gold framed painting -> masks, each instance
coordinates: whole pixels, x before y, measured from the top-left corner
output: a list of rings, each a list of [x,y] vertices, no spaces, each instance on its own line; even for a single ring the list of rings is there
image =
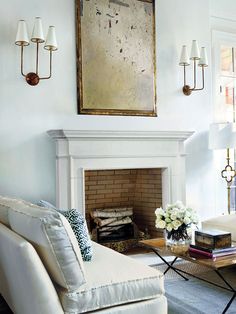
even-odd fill
[[[155,0],[76,0],[77,8],[77,76],[78,98],[78,114],[85,114],[118,115],[156,116],[156,73],[155,40]]]

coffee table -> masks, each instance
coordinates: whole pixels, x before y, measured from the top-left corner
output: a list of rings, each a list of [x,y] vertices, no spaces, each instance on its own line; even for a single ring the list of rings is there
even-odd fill
[[[233,293],[233,295],[223,310],[222,314],[226,313],[236,296],[236,289],[232,287],[228,281],[224,277],[220,270],[224,268],[229,266],[236,265],[236,254],[226,256],[218,257],[215,259],[206,258],[199,255],[193,255],[189,253],[188,249],[189,245],[175,245],[171,246],[167,245],[165,239],[161,238],[152,239],[139,241],[139,244],[144,247],[152,250],[167,266],[166,270],[164,271],[164,275],[171,269],[184,279],[189,280],[183,275],[188,275],[213,285],[229,291]],[[177,268],[174,265],[178,258],[207,267],[215,272],[219,276],[226,286],[220,285],[216,283],[197,276],[186,271]],[[175,258],[169,263],[165,258],[165,256],[172,256]]]

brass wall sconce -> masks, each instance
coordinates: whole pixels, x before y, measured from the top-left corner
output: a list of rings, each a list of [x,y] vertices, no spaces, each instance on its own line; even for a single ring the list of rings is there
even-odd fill
[[[29,45],[30,43],[28,35],[26,23],[23,19],[18,22],[18,26],[15,44],[21,47],[21,74],[25,77],[26,81],[29,85],[34,86],[38,84],[40,80],[43,80],[51,78],[52,72],[52,52],[58,50],[54,26],[49,26],[47,37],[45,42],[42,26],[41,18],[37,17],[36,16],[31,41],[36,44],[36,63],[35,72],[29,72],[28,74],[24,74],[23,66],[24,64],[24,47]],[[49,75],[44,77],[39,77],[39,44],[45,43],[44,48],[49,51]]]
[[[204,68],[208,66],[208,63],[206,51],[205,47],[201,47],[201,54],[200,54],[197,41],[193,39],[192,46],[191,50],[190,59],[188,54],[186,45],[185,44],[182,48],[181,55],[179,65],[184,67],[184,80],[183,93],[187,96],[191,95],[192,91],[196,91],[203,90],[204,88]],[[193,62],[193,87],[190,87],[190,86],[186,84],[186,67],[190,65],[190,60],[194,61]],[[198,61],[198,66],[202,68],[202,86],[201,88],[197,88],[197,63]]]

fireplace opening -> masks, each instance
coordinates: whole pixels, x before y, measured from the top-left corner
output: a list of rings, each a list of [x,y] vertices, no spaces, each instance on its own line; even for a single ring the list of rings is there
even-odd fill
[[[155,208],[162,206],[162,168],[147,168],[149,169],[89,170],[85,170],[85,213],[88,226],[93,240],[95,241],[122,252],[136,245],[139,240],[142,239],[161,236],[162,232],[155,227]]]

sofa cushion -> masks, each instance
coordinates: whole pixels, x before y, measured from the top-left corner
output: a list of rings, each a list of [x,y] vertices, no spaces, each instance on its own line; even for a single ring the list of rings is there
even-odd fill
[[[210,230],[215,229],[219,230],[226,231],[230,232],[231,234],[232,241],[236,241],[236,214],[234,213],[233,213],[229,215],[228,214],[215,217],[209,219],[202,222],[202,228]]]
[[[22,208],[22,204],[23,206],[27,203],[26,202],[20,199],[11,198],[7,197],[0,196],[0,222],[9,227],[10,227],[8,216],[8,211],[11,206],[13,206],[16,208]]]
[[[58,293],[65,312],[72,313],[83,313],[126,303],[130,303],[138,301],[146,300],[162,296],[164,294],[163,279],[163,274],[126,256],[93,242],[94,255],[91,263],[84,263],[86,274],[86,283],[74,292],[68,293],[58,288]]]
[[[50,209],[58,210],[57,209],[53,204],[49,202],[44,200],[40,200],[37,204],[38,206]]]
[[[51,277],[56,283],[69,291],[73,291],[82,285],[85,281],[85,274],[82,259],[77,241],[73,232],[67,220],[61,214],[54,210],[46,209],[42,209],[41,207],[31,204],[27,205],[23,203],[21,207],[12,204],[8,211],[9,222],[12,229],[32,243],[41,258]]]
[[[82,214],[76,209],[63,210],[59,210],[52,204],[49,202],[44,200],[40,200],[37,204],[42,207],[50,209],[54,209],[59,211],[68,221],[69,222],[78,242],[83,260],[84,261],[91,261],[92,257],[92,246],[86,222]]]

